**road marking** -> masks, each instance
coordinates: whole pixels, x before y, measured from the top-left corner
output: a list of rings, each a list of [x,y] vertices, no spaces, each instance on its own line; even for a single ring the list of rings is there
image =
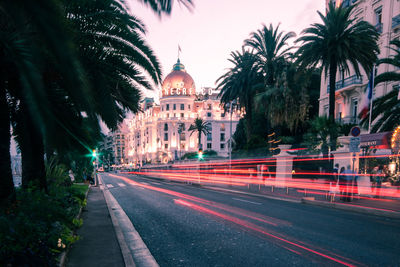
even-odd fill
[[[120,187],[124,187],[127,186],[123,183],[117,183]]]
[[[261,205],[261,203],[251,201],[235,198],[231,198],[234,200],[240,201],[253,204],[257,205]]]
[[[114,186],[111,184],[107,184],[108,189],[109,188],[113,188]]]

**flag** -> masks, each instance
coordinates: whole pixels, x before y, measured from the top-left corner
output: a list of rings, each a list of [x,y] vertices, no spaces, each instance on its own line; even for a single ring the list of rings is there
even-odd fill
[[[178,52],[182,52],[180,45],[178,45]]]
[[[365,119],[367,117],[369,109],[370,109],[370,104],[372,99],[374,83],[374,70],[372,70],[370,76],[370,77],[367,88],[367,96],[364,100],[363,107],[360,113],[360,115],[361,119]]]

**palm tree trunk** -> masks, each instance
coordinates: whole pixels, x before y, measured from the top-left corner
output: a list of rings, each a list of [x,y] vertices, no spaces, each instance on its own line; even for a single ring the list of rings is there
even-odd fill
[[[199,129],[198,138],[198,148],[199,150],[202,149],[201,138],[201,132]]]
[[[35,186],[48,193],[45,173],[44,156],[44,148],[42,136],[38,125],[35,124],[27,111],[24,101],[21,101],[21,106],[18,123],[20,128],[18,142],[21,150],[22,174],[22,187],[27,188],[30,186]]]
[[[331,151],[335,151],[336,149],[336,140],[337,138],[335,129],[333,128],[335,120],[335,102],[336,80],[337,64],[335,60],[331,60],[331,63],[329,69],[329,88],[330,86],[329,93],[329,121],[331,122],[330,133],[330,145]]]
[[[6,95],[6,91],[3,84],[1,84],[0,90],[0,204],[1,206],[6,204],[8,199],[11,201],[15,199],[15,192],[13,180],[11,167],[10,146],[10,140],[11,136],[10,131],[10,116],[7,101]]]
[[[252,99],[250,96],[247,100],[246,111],[246,131],[247,143],[249,143],[252,135]]]

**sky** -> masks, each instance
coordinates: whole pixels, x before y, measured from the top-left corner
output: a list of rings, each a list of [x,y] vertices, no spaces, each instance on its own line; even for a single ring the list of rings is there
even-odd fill
[[[128,2],[131,7],[131,12],[143,21],[147,28],[146,40],[155,52],[162,66],[164,77],[172,70],[172,66],[176,63],[179,45],[182,51],[180,55],[181,62],[185,65],[187,72],[193,77],[197,89],[204,87],[215,87],[215,82],[231,66],[228,60],[232,51],[240,50],[245,39],[249,38],[251,32],[257,31],[264,24],[268,26],[271,22],[275,28],[280,23],[280,30],[287,32],[292,31],[299,35],[303,29],[316,22],[321,22],[316,10],[324,13],[325,7],[325,0],[281,0],[277,1],[267,0],[193,0],[195,5],[191,12],[175,1],[171,15],[160,18],[137,0],[129,0]]]

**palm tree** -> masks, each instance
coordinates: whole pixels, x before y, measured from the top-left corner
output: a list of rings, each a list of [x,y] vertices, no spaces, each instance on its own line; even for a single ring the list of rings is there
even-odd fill
[[[371,121],[378,119],[371,128],[371,132],[391,131],[395,127],[399,124],[400,118],[400,102],[398,98],[398,90],[393,90],[385,95],[380,97],[373,101],[373,106],[372,110]],[[396,68],[400,68],[400,41],[395,39],[389,43],[395,47],[390,49],[396,53],[392,56],[378,60],[378,64],[387,64],[391,65]],[[379,84],[383,82],[391,82],[400,81],[400,73],[394,71],[390,71],[381,74],[375,77],[375,85]],[[368,115],[360,123],[364,126],[368,126],[369,120],[369,110]]]
[[[281,69],[286,63],[286,61],[290,54],[291,47],[286,47],[288,46],[287,41],[291,38],[295,36],[295,32],[291,32],[284,34],[284,32],[279,32],[279,25],[274,29],[271,23],[268,28],[264,24],[262,28],[255,32],[251,33],[250,39],[245,40],[245,45],[255,50],[255,55],[256,55],[259,66],[264,73],[265,77],[265,83],[267,86],[271,86],[275,84],[276,79]]]
[[[198,132],[198,148],[201,149],[202,149],[201,138],[201,134],[207,135],[209,133],[208,122],[202,121],[204,120],[200,118],[196,118],[193,124],[191,124],[188,130],[191,132],[190,135],[191,136],[194,132]]]
[[[285,66],[281,69],[281,73],[275,78],[275,83],[268,87],[266,91],[259,93],[255,96],[255,104],[256,110],[264,112],[267,116],[268,121],[270,122],[271,126],[279,129],[283,127],[288,128],[292,133],[296,133],[300,126],[307,120],[310,107],[310,99],[308,89],[311,79],[312,71],[310,70],[298,69],[293,63],[287,62]]]
[[[223,103],[226,110],[228,105],[228,104],[235,100],[238,100],[235,108],[240,110],[244,109],[245,113],[246,127],[247,140],[250,140],[252,132],[253,104],[253,99],[255,94],[258,89],[263,88],[263,79],[262,72],[260,72],[257,63],[257,57],[252,53],[242,48],[242,52],[236,51],[231,53],[231,58],[229,60],[234,66],[228,69],[224,75],[223,75],[216,81],[217,85],[217,89],[220,89],[219,97],[221,97],[221,103]]]
[[[379,48],[377,42],[379,38],[379,34],[371,24],[362,20],[357,22],[350,17],[355,6],[344,7],[342,3],[339,7],[335,7],[333,1],[330,2],[325,16],[319,12],[318,13],[323,23],[316,23],[302,31],[302,36],[296,40],[296,43],[303,42],[297,52],[297,61],[301,67],[321,65],[324,68],[325,76],[329,78],[329,118],[333,124],[335,117],[335,88],[337,70],[339,68],[348,73],[350,72],[349,65],[352,66],[357,76],[361,76],[360,65],[366,73],[370,73],[379,53]],[[332,131],[331,149],[335,151],[336,137]]]

